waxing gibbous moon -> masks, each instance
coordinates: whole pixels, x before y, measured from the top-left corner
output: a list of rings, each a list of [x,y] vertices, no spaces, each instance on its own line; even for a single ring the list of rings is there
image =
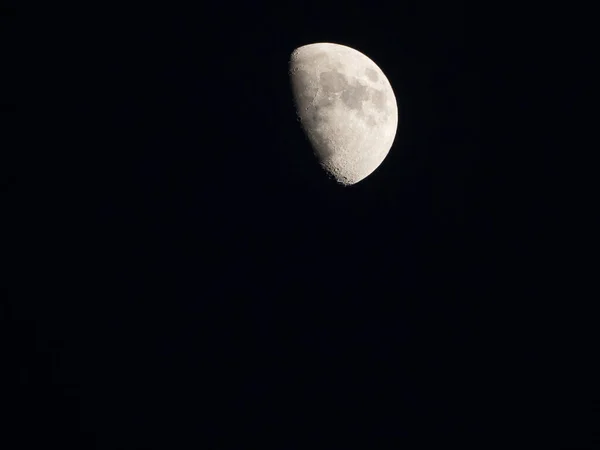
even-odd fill
[[[341,185],[352,185],[369,176],[385,159],[394,141],[398,123],[398,110],[394,93],[388,80],[380,68],[367,56],[352,48],[334,43],[316,43],[299,47],[292,52],[289,64],[289,73],[296,112],[307,137],[321,166]]]

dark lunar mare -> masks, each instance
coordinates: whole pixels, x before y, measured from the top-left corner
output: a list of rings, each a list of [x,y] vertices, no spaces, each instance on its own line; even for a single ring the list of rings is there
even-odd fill
[[[384,92],[362,84],[354,77],[349,78],[334,67],[333,69],[320,73],[318,85],[311,86],[311,75],[308,71],[301,69],[295,69],[290,72],[295,101],[296,109],[302,123],[302,128],[311,142],[314,149],[318,149],[315,154],[321,162],[328,159],[333,154],[333,150],[329,151],[325,137],[317,131],[323,122],[328,120],[327,109],[335,103],[338,96],[346,107],[357,112],[359,116],[370,126],[374,126],[377,122],[372,115],[366,115],[363,109],[363,102],[370,100],[381,112],[387,112],[386,98]],[[375,82],[378,78],[377,73],[371,69],[366,69],[366,76]],[[316,61],[320,59],[325,60],[325,54],[317,54],[310,59]],[[319,89],[321,90],[318,100],[314,102]]]

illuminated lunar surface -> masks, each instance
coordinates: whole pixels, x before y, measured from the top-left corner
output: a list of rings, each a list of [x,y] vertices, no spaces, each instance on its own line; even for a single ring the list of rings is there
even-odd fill
[[[289,72],[296,112],[320,165],[342,185],[352,185],[369,176],[384,160],[393,144],[398,124],[398,110],[394,93],[387,78],[379,67],[367,56],[349,47],[331,43],[316,43],[300,47],[293,51],[289,64]]]

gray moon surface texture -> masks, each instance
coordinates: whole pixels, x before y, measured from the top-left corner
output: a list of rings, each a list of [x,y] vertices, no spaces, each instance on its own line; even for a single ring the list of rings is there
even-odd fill
[[[296,113],[320,164],[338,183],[348,186],[359,182],[375,171],[387,156],[395,138],[398,122],[398,110],[395,95],[388,80],[380,68],[367,56],[352,48],[334,43],[316,43],[299,47],[292,52],[289,64],[289,73]]]

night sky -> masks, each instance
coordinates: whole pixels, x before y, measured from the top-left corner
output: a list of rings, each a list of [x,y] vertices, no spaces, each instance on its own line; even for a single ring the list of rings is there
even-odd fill
[[[32,200],[21,209],[37,209],[37,217],[25,226],[31,251],[20,254],[28,272],[8,312],[21,398],[14,406],[22,441],[42,439],[48,447],[85,449],[424,448],[471,446],[479,448],[588,448],[586,398],[563,369],[583,370],[578,353],[564,344],[568,314],[553,302],[574,296],[554,264],[561,249],[558,178],[560,136],[546,136],[534,113],[548,85],[532,61],[549,53],[526,20],[509,22],[512,34],[502,34],[511,12],[475,11],[461,2],[351,2],[340,4],[312,2],[250,2],[176,8],[143,6],[129,10],[87,5],[59,12],[56,22],[37,17],[47,31],[36,36],[38,65],[27,77],[41,125],[28,131],[44,154],[34,165],[42,183],[23,187]],[[332,42],[353,47],[373,59],[390,80],[399,106],[399,127],[389,155],[373,174],[352,187],[337,186],[318,166],[295,117],[287,71],[290,53],[299,46],[317,42]]]

